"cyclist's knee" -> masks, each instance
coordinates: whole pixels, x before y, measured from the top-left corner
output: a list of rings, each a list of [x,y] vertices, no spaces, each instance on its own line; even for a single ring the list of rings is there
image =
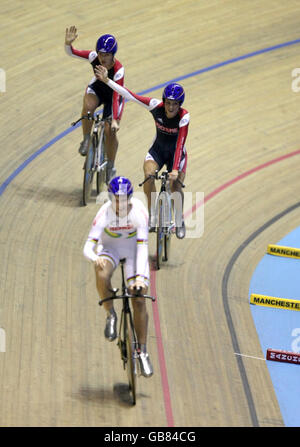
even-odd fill
[[[95,95],[93,95],[85,94],[83,101],[83,109],[85,112],[89,111],[92,113],[94,113],[98,105],[98,101]]]
[[[100,281],[105,282],[110,282],[112,277],[113,271],[114,269],[109,260],[104,260],[104,267],[101,267],[95,266],[95,271],[97,276]]]
[[[145,178],[151,175],[154,175],[156,170],[158,169],[158,165],[154,162],[150,160],[146,160],[148,161],[144,161],[143,169],[144,171]],[[151,180],[154,182],[154,179]]]
[[[111,123],[107,121],[105,123],[104,129],[104,133],[106,138],[111,141],[113,140],[117,140],[117,136],[116,132],[112,132],[111,127]]]

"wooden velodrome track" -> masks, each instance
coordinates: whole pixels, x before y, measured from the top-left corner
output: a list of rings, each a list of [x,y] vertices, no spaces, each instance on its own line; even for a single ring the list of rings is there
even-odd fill
[[[53,142],[80,115],[83,90],[92,76],[89,64],[69,57],[64,52],[64,28],[74,24],[80,32],[75,48],[92,49],[99,35],[112,32],[120,43],[117,57],[125,66],[125,84],[136,93],[235,58],[298,39],[300,6],[298,1],[261,0],[161,1],[156,0],[74,1],[1,0],[0,66],[6,71],[6,92],[1,94],[1,205],[0,326],[6,332],[6,352],[0,353],[0,426],[19,426],[284,426],[283,421],[257,335],[248,303],[249,280],[268,243],[277,241],[299,224],[300,208],[276,217],[299,201],[299,156],[295,154],[272,164],[267,163],[300,149],[299,95],[291,89],[291,71],[299,65],[300,44],[292,44],[227,63],[181,80],[186,92],[185,106],[191,115],[187,147],[189,156],[186,183],[186,192],[205,192],[205,228],[202,238],[173,239],[171,259],[160,271],[152,273],[152,289],[158,296],[156,305],[147,304],[150,317],[148,345],[156,372],[151,379],[138,378],[138,399],[136,407],[129,406],[126,391],[126,379],[116,346],[103,340],[104,312],[98,307],[93,268],[83,257],[82,248],[98,205],[80,206],[83,160],[77,152],[82,129],[65,134]],[[136,105],[126,103],[119,133],[118,172],[131,178],[136,188],[142,177],[142,163],[155,131],[152,116]],[[26,165],[21,164],[50,142],[49,146]],[[162,87],[152,90],[149,96],[161,97]],[[155,251],[151,234],[150,253]]]

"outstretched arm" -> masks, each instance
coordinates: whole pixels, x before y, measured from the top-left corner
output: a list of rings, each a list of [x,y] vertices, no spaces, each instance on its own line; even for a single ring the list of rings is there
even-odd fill
[[[102,66],[96,66],[94,72],[95,70],[95,75],[97,79],[107,84],[107,85],[126,99],[130,101],[130,100],[136,102],[141,105],[148,109],[149,111],[155,108],[155,107],[162,101],[154,98],[145,97],[134,93],[125,87],[120,85],[108,78],[107,69]]]
[[[185,143],[187,137],[189,124],[190,116],[188,112],[186,110],[182,109],[180,113],[181,113],[181,118],[179,124],[179,131],[176,146],[174,157],[173,167],[173,171],[175,170],[178,172],[182,155],[184,149]]]

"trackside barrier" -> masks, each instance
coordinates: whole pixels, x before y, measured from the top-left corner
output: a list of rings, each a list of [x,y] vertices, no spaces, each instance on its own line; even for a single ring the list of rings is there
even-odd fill
[[[300,301],[298,300],[289,299],[277,297],[268,296],[257,294],[251,294],[250,299],[250,303],[254,305],[276,308],[292,310],[300,311]]]
[[[269,244],[267,249],[267,253],[272,255],[286,257],[297,259],[300,259],[300,249],[298,248],[282,246],[275,245],[273,244]]]
[[[266,359],[269,360],[279,362],[295,364],[300,364],[300,353],[290,352],[291,351],[278,350],[270,348],[267,351]]]
[[[252,293],[250,297],[250,304],[268,307],[300,311],[300,300],[287,299],[285,298],[275,297]],[[270,348],[268,348],[266,355],[266,360],[285,363],[296,364],[300,365],[300,353]],[[300,249],[296,248],[269,244],[267,248],[267,253],[272,255],[285,257],[292,258],[300,259]]]

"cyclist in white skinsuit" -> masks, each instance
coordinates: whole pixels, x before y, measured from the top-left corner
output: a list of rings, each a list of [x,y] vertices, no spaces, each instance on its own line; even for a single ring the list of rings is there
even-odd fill
[[[107,202],[101,207],[96,216],[84,247],[84,256],[95,264],[97,290],[101,300],[111,295],[111,278],[121,259],[126,257],[125,271],[129,292],[134,293],[136,289],[140,289],[142,294],[146,294],[149,283],[148,238],[148,211],[141,201],[135,198],[131,198],[133,189],[129,180],[124,177],[115,177],[109,184],[108,189],[111,200]],[[145,298],[137,298],[132,301],[134,321],[138,342],[139,361],[142,375],[149,377],[154,373],[146,346],[148,322],[148,315],[146,307]],[[105,332],[105,337],[112,342],[117,336],[117,317],[112,300],[103,304],[107,313]]]

